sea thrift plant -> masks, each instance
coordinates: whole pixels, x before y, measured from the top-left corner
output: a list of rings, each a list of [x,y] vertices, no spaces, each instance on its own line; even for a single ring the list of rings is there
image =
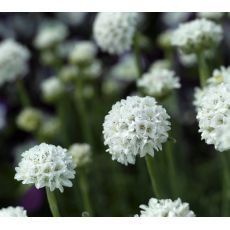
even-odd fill
[[[183,203],[180,198],[177,199],[173,201],[174,200],[168,199],[160,199],[160,200],[153,198],[151,198],[148,203],[148,205],[140,205],[140,210],[141,208],[140,215],[138,216],[143,217],[195,217],[195,216],[194,212],[190,210],[189,205],[188,203]]]
[[[24,208],[19,206],[15,207],[9,206],[10,207],[0,209],[0,217],[27,217],[27,212]]]
[[[135,32],[139,21],[139,13],[110,13],[104,12],[102,13],[98,13],[95,20],[93,27],[93,32],[95,41],[102,50],[107,52],[111,54],[121,54],[131,49]]]
[[[104,144],[108,146],[107,151],[112,155],[112,159],[117,161],[125,165],[131,164],[135,164],[136,158],[138,156],[143,157],[148,154],[154,157],[155,151],[162,150],[162,144],[168,140],[168,132],[170,129],[170,125],[169,116],[164,108],[160,105],[158,105],[155,99],[151,97],[142,97],[134,96],[132,97],[128,97],[116,103],[106,117],[103,126]]]
[[[42,144],[35,146],[22,154],[22,160],[15,169],[16,171],[15,179],[22,182],[24,184],[34,184],[37,189],[47,187],[52,191],[58,189],[62,192],[64,191],[64,187],[72,187],[71,179],[74,179],[75,175],[75,165],[72,158],[71,154],[65,149],[59,146],[49,145],[51,144],[42,143]]]

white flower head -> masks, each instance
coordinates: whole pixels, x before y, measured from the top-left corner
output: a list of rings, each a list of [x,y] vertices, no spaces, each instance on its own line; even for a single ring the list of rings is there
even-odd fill
[[[139,14],[134,12],[130,13],[126,12],[127,13],[115,12],[105,12],[101,13],[98,13],[95,20],[93,27],[94,38],[99,47],[104,51],[106,51],[111,54],[121,54],[130,49],[133,42],[133,38],[136,31],[136,28],[139,21]]]
[[[41,49],[48,49],[53,47],[64,40],[68,35],[68,30],[65,24],[63,24],[60,22],[53,21],[49,21],[41,25],[35,38],[35,39],[34,43],[36,48]]]
[[[151,65],[149,68],[149,72],[153,71],[157,69],[170,69],[170,62],[166,59],[159,59],[161,60],[157,60],[153,63]]]
[[[154,156],[155,151],[162,150],[162,144],[166,142],[168,138],[168,133],[171,124],[169,120],[169,116],[164,108],[160,104],[159,106],[154,98],[150,97],[129,96],[113,105],[111,110],[105,118],[103,126],[104,144],[108,146],[107,151],[112,155],[112,159],[117,161],[125,165],[130,164],[135,164],[136,156],[143,157],[148,154]]]
[[[217,130],[217,135],[219,138],[219,148],[221,151],[225,151],[230,149],[230,119],[225,122],[227,124],[225,124],[218,129]]]
[[[153,96],[158,98],[163,97],[167,95],[174,89],[180,88],[179,78],[176,76],[174,71],[166,69],[160,69],[158,68],[156,69],[144,74],[143,75],[137,82],[137,86],[144,91],[144,93],[150,96]]]
[[[194,212],[190,210],[189,205],[188,203],[182,202],[180,198],[177,199],[173,201],[170,199],[160,199],[160,200],[153,198],[151,198],[148,203],[148,205],[140,205],[140,207],[142,210],[140,212],[140,217],[195,217],[195,216]]]
[[[46,101],[50,102],[54,101],[60,97],[64,91],[64,87],[62,81],[61,83],[60,79],[55,76],[49,78],[44,80],[41,85],[41,89],[43,97]]]
[[[216,69],[214,70],[212,75],[211,78],[208,79],[208,83],[212,85],[216,85],[222,83],[222,82],[227,83],[229,84],[230,82],[230,67],[222,67],[224,66],[220,67],[220,69]]]
[[[223,12],[198,12],[197,15],[198,13],[198,17],[203,18],[209,19],[212,20],[219,20],[224,17],[225,13]]]
[[[182,24],[175,30],[172,36],[172,41],[171,39],[172,45],[173,45],[177,47],[184,53],[189,54],[193,53],[202,52],[213,48],[217,46],[222,39],[223,37],[223,31],[220,25],[219,25],[214,22],[204,19],[198,19]]]
[[[8,39],[0,43],[0,85],[1,85],[6,82],[10,82],[14,81],[18,78],[23,77],[27,74],[28,70],[28,61],[30,57],[30,53],[28,49],[24,46],[20,44],[15,41]]]
[[[86,17],[87,13],[85,12],[58,12],[56,13],[58,18],[69,25],[74,26],[78,26],[82,24]]]
[[[74,143],[76,144],[71,145],[69,149],[69,151],[72,156],[73,160],[75,163],[77,167],[81,167],[86,165],[90,163],[91,161],[92,155],[91,148],[89,144],[80,144]]]
[[[77,42],[70,54],[69,58],[72,63],[77,64],[87,64],[93,61],[97,53],[97,49],[96,45],[92,42],[88,41],[79,41],[81,42]]]
[[[139,74],[138,73],[138,69],[136,65],[135,59],[133,55],[128,54],[128,55],[123,56],[117,64],[111,68],[110,74],[112,78],[116,78],[116,79],[128,81],[132,80],[136,80],[137,79]]]
[[[201,134],[201,138],[204,139],[207,144],[213,144],[218,151],[224,151],[220,143],[220,137],[218,134],[218,130],[222,127],[227,124],[230,118],[230,85],[222,83],[218,85],[211,85],[206,87],[202,90],[198,91],[196,96],[197,98],[195,103],[197,111],[197,117],[199,125],[199,131]]]
[[[90,79],[94,79],[98,77],[102,74],[102,64],[100,60],[93,60],[95,61],[91,61],[93,62],[86,66],[84,66],[86,67],[82,69],[82,75],[86,78]]]
[[[9,206],[10,207],[0,209],[0,217],[27,217],[27,212],[24,208],[19,206],[15,207]]]
[[[42,119],[42,114],[40,110],[33,108],[29,107],[24,109],[19,113],[19,114],[17,118],[17,123],[18,127],[24,130],[29,132],[34,131],[38,129],[41,123]]]
[[[75,175],[75,165],[72,158],[71,154],[65,149],[59,146],[55,146],[50,144],[43,143],[33,147],[27,151],[22,154],[22,159],[17,168],[15,168],[16,172],[15,179],[22,182],[24,184],[34,184],[37,189],[43,188],[44,187],[48,187],[52,191],[59,189],[62,193],[64,190],[64,186],[68,187],[72,187],[72,183],[69,179],[74,179]]]

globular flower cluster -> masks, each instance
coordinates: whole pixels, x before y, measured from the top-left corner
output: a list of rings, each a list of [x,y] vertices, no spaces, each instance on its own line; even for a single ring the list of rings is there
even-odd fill
[[[39,110],[34,108],[28,107],[21,111],[17,118],[17,125],[22,129],[29,132],[31,131],[35,131],[40,125],[42,120],[42,114]]]
[[[81,167],[86,165],[91,162],[91,158],[92,154],[90,145],[88,144],[80,144],[74,143],[76,144],[71,145],[69,149],[69,151],[72,156],[73,160],[75,163],[77,167]]]
[[[54,76],[44,80],[41,85],[41,89],[43,97],[46,101],[51,102],[55,101],[56,100],[61,96],[64,91],[64,88],[62,83],[58,77]]]
[[[0,209],[0,217],[27,217],[27,211],[22,207],[18,207],[20,206],[15,207],[9,206],[10,207]]]
[[[160,199],[160,200],[153,198],[151,198],[148,203],[148,205],[140,205],[140,207],[142,210],[140,212],[140,217],[195,217],[195,216],[194,212],[190,210],[189,205],[188,203],[183,203],[180,198],[179,198],[174,201],[173,201],[170,199]],[[139,216],[137,215],[136,215],[137,217]]]
[[[137,156],[143,157],[148,154],[154,156],[155,151],[162,150],[162,145],[168,138],[168,132],[170,129],[170,125],[169,116],[164,108],[158,104],[154,98],[150,97],[130,96],[118,102],[114,105],[109,113],[105,118],[103,126],[104,144],[109,146],[107,150],[112,156],[112,159],[117,161],[125,165],[130,164],[134,164]]]
[[[58,188],[62,193],[64,190],[64,186],[68,187],[72,187],[72,183],[69,179],[74,179],[75,175],[75,165],[72,158],[71,154],[65,149],[59,146],[55,146],[50,144],[43,143],[35,146],[22,154],[22,160],[16,168],[16,172],[15,179],[22,182],[24,184],[34,184],[37,189],[45,187],[49,188],[51,192]]]
[[[217,46],[222,39],[223,37],[223,31],[220,25],[219,25],[214,22],[204,19],[196,19],[196,20],[182,24],[173,33],[171,41],[173,45],[177,47],[184,53],[188,54],[202,52],[206,50],[212,49]]]
[[[199,131],[201,134],[202,139],[204,139],[207,144],[214,144],[215,148],[219,151],[223,151],[225,149],[222,145],[218,132],[223,126],[227,124],[230,118],[230,84],[221,83],[217,85],[211,85],[206,87],[202,90],[198,90],[196,94],[196,99],[195,103],[197,111],[197,117],[199,124]]]
[[[72,63],[77,64],[87,64],[93,61],[95,57],[97,52],[97,48],[94,43],[93,43],[89,41],[81,41],[76,44],[70,54],[70,56],[69,58]]]
[[[158,68],[144,74],[137,82],[137,86],[141,88],[144,92],[145,94],[156,97],[160,98],[165,96],[169,93],[174,89],[180,88],[179,78],[176,76],[174,71],[166,69],[162,69]]]
[[[20,44],[15,41],[8,39],[0,43],[0,85],[1,85],[6,82],[10,82],[14,81],[18,78],[23,77],[27,74],[28,70],[28,61],[30,57],[30,53],[28,49],[24,46]]]
[[[132,44],[134,35],[139,21],[139,14],[134,12],[130,13],[122,13],[118,12],[114,13],[110,12],[104,12],[102,13],[98,13],[95,20],[93,29],[94,37],[98,45],[102,50],[107,52],[111,54],[121,54],[130,49]]]
[[[41,49],[49,49],[53,47],[64,40],[68,35],[68,30],[65,24],[63,24],[59,22],[54,21],[50,21],[42,25],[39,30],[38,33],[35,38],[34,44],[36,48]]]

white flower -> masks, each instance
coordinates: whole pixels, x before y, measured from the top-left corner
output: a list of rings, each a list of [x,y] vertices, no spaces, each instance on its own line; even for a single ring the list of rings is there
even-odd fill
[[[138,68],[137,68],[134,56],[129,54],[122,57],[118,63],[114,66],[112,68],[109,74],[111,75],[111,77],[121,80],[126,80],[128,81],[137,79],[139,74],[138,73]]]
[[[111,54],[121,54],[130,49],[133,42],[133,39],[139,19],[139,13],[118,13],[120,12],[112,13],[104,12],[102,13],[98,13],[95,20],[93,28],[94,37],[99,47],[104,51],[106,51]]]
[[[72,26],[77,26],[81,24],[82,24],[86,17],[87,13],[85,12],[58,12],[56,13],[58,18],[64,22]]]
[[[44,80],[41,85],[42,94],[45,100],[48,100],[46,101],[50,102],[54,101],[59,98],[62,94],[64,90],[64,88],[62,82],[61,83],[60,79],[55,76],[49,78]]]
[[[102,74],[102,63],[98,60],[94,60],[93,62],[88,65],[84,68],[82,70],[82,74],[85,78],[94,79],[98,77]]]
[[[69,179],[74,179],[75,175],[75,165],[73,161],[70,153],[65,149],[59,146],[55,146],[50,144],[43,143],[35,146],[22,154],[22,160],[16,168],[16,172],[15,179],[22,182],[24,184],[34,184],[37,189],[47,187],[52,191],[58,189],[62,192],[64,191],[63,186],[72,187],[72,183]]]
[[[85,64],[89,63],[93,61],[95,57],[97,52],[97,48],[94,43],[93,43],[89,41],[80,41],[82,42],[77,42],[70,54],[69,58],[72,63],[79,64]]]
[[[24,130],[29,132],[34,131],[38,129],[41,123],[42,119],[42,114],[40,110],[33,108],[29,107],[24,109],[19,113],[19,114],[16,121],[19,128],[23,129]]]
[[[113,105],[111,110],[108,115],[106,115],[103,126],[104,144],[109,146],[107,150],[112,156],[112,159],[126,165],[129,164],[134,164],[137,156],[143,157],[147,154],[154,156],[155,151],[162,150],[162,144],[167,141],[170,128],[169,116],[166,111],[162,106],[158,105],[155,99],[151,97],[144,97],[132,96],[122,100]]]
[[[68,35],[68,31],[67,27],[63,24],[59,22],[53,21],[49,21],[51,22],[47,22],[41,26],[35,38],[34,45],[35,43],[36,48],[41,49],[46,49],[51,48],[64,40]]]
[[[10,207],[0,209],[0,217],[27,217],[27,211],[22,207],[16,206],[18,207],[14,207],[8,206]]]
[[[179,78],[175,75],[175,72],[167,69],[162,69],[156,68],[158,69],[153,70],[150,72],[143,74],[143,75],[137,82],[137,86],[143,90],[145,94],[156,97],[161,97],[165,96],[169,93],[174,89],[180,88]]]
[[[15,41],[8,39],[0,43],[0,85],[1,85],[6,82],[11,82],[17,79],[18,78],[23,77],[27,74],[28,70],[28,61],[30,57],[30,53],[28,49]]]
[[[223,82],[226,83],[230,83],[230,67],[222,67],[224,66],[220,67],[220,69],[216,69],[214,70],[212,75],[211,78],[208,79],[208,83],[214,85],[215,85],[219,84]]]
[[[195,216],[194,212],[190,210],[189,205],[188,203],[182,203],[181,199],[179,198],[174,201],[173,201],[170,199],[160,199],[160,200],[153,198],[151,198],[148,203],[148,205],[140,205],[140,207],[142,210],[140,212],[140,217],[195,217]]]
[[[71,145],[69,149],[69,151],[72,156],[73,160],[75,163],[77,167],[81,167],[86,165],[91,162],[91,158],[92,154],[90,145],[88,144],[80,144],[74,143],[76,144]]]
[[[211,19],[214,20],[218,20],[222,18],[225,14],[224,12],[198,12],[197,15],[198,13],[198,17],[203,18]]]
[[[177,47],[183,52],[187,54],[202,52],[206,50],[208,50],[218,45],[221,40],[222,40],[223,36],[223,31],[220,25],[217,24],[211,21],[204,19],[196,19],[196,20],[182,24],[175,30],[172,36],[172,45],[176,46]]]
[[[191,14],[192,13],[186,12],[164,12],[162,15],[162,19],[163,23],[170,27],[174,27],[178,25],[178,24],[187,20]]]
[[[149,70],[150,72],[157,69],[170,69],[170,62],[166,59],[161,59],[163,60],[158,60],[151,64],[151,67],[150,65]]]
[[[218,134],[218,129],[222,128],[229,121],[230,117],[230,85],[222,83],[218,85],[212,85],[205,87],[202,91],[198,91],[198,95],[196,95],[197,99],[196,100],[197,117],[199,124],[199,132],[201,132],[201,138],[204,139],[207,144],[214,144],[215,148],[219,151],[224,151],[220,143],[220,138]]]

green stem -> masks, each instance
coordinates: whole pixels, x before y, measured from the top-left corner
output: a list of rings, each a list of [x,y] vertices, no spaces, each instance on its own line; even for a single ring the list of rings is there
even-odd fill
[[[24,85],[23,81],[21,79],[17,79],[16,83],[19,96],[20,101],[23,107],[25,107],[30,106],[31,102],[30,104],[30,100]]]
[[[139,35],[137,32],[134,38],[134,46],[135,60],[138,71],[138,77],[140,78],[142,75],[143,69],[142,71],[141,55],[139,43]]]
[[[197,56],[199,68],[199,73],[200,83],[201,87],[204,87],[206,84],[206,82],[209,76],[209,70],[205,57],[203,53],[198,53]]]
[[[78,108],[78,109],[82,123],[82,131],[87,142],[93,146],[93,141],[92,134],[88,117],[83,96],[83,88],[82,79],[78,79],[77,84],[75,95],[76,100]]]
[[[167,160],[169,172],[169,177],[172,193],[174,198],[177,193],[176,188],[177,188],[176,183],[177,179],[176,181],[176,175],[175,164],[173,154],[173,148],[172,143],[173,142],[169,141],[166,144],[165,149]]]
[[[156,198],[160,198],[160,194],[157,186],[156,179],[154,178],[156,178],[153,162],[153,158],[151,156],[147,155],[145,157],[147,168],[150,178],[152,186],[152,188]]]
[[[46,188],[46,192],[49,205],[51,212],[54,218],[55,217],[60,217],[60,214],[58,209],[57,202],[54,192],[52,192],[48,189],[50,188]]]
[[[223,216],[228,216],[229,208],[229,188],[230,190],[229,183],[230,178],[229,175],[228,162],[227,155],[226,157],[227,152],[222,152],[224,153],[219,153],[220,155],[221,164],[222,172],[222,204],[221,211]]]
[[[83,198],[83,202],[85,211],[87,211],[89,214],[89,216],[93,216],[93,212],[92,207],[89,196],[89,189],[86,176],[85,173],[85,171],[81,170],[79,170],[79,179],[80,187]]]

